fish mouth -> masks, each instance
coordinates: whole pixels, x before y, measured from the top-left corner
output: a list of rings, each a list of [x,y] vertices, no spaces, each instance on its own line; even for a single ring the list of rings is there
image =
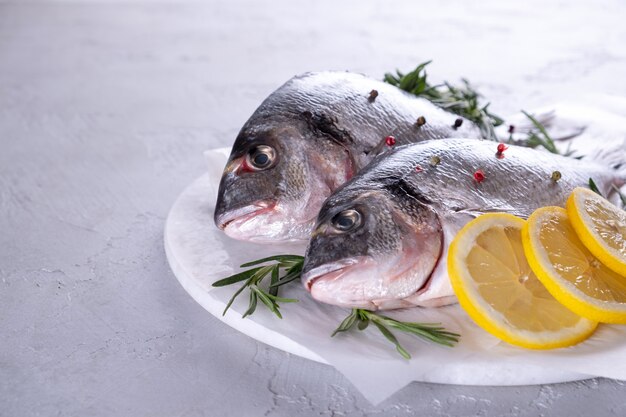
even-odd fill
[[[216,223],[217,227],[221,230],[225,230],[230,224],[242,224],[259,215],[274,210],[276,203],[263,201],[249,205],[224,213],[217,216]]]
[[[358,264],[363,260],[354,258],[348,258],[335,262],[319,266],[312,269],[303,274],[302,279],[306,289],[310,292],[313,285],[319,278],[326,277],[329,279],[336,278],[348,268]]]
[[[318,266],[303,274],[302,279],[304,286],[312,295],[316,299],[321,302],[353,308],[364,308],[373,310],[402,308],[414,306],[403,299],[413,295],[418,295],[428,290],[433,278],[434,272],[434,268],[427,274],[421,284],[413,293],[402,296],[394,296],[390,294],[385,296],[363,297],[352,297],[338,298],[336,293],[331,296],[325,291],[315,293],[313,287],[315,283],[322,280],[326,282],[330,282],[340,279],[346,274],[350,273],[354,268],[363,269],[362,273],[373,273],[369,269],[376,264],[375,260],[367,256],[361,256],[357,258],[350,258]],[[388,281],[393,281],[401,279],[411,269],[410,267],[395,271],[389,275]]]

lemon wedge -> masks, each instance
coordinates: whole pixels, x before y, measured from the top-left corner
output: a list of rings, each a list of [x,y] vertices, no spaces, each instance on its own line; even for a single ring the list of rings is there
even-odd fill
[[[620,209],[612,204],[607,200],[589,189],[578,187],[571,194],[566,205],[568,216],[576,233],[590,252],[604,264],[617,273],[626,277],[626,211]]]
[[[563,306],[551,295],[533,273],[526,259],[523,247],[521,231],[525,224],[524,220],[509,214],[497,213],[483,215],[470,222],[457,234],[449,249],[448,268],[452,285],[462,307],[477,324],[485,330],[510,344],[535,349],[546,349],[570,346],[587,338],[595,330],[597,323],[579,316]]]
[[[579,238],[572,225],[565,209],[558,207],[545,207],[535,211],[529,218],[522,232],[525,252],[531,268],[552,295],[564,305],[576,313],[591,320],[610,323],[626,323],[626,279],[608,268],[590,252]]]

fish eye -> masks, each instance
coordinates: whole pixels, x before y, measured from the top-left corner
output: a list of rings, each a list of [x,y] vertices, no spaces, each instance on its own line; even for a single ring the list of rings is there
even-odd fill
[[[276,151],[272,147],[265,145],[259,145],[254,147],[248,152],[247,159],[248,164],[255,169],[260,170],[269,168],[275,160],[276,156]]]
[[[361,214],[357,210],[353,209],[348,209],[340,212],[333,217],[331,221],[334,228],[340,231],[345,232],[353,230],[358,227],[361,223]]]

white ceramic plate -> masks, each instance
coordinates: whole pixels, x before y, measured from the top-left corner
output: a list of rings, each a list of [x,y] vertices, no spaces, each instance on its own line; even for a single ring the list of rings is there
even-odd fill
[[[210,287],[213,282],[232,273],[234,265],[275,253],[302,253],[303,247],[287,246],[270,247],[233,241],[215,228],[212,218],[216,179],[205,175],[192,183],[180,196],[170,211],[165,228],[165,246],[168,259],[174,274],[187,292],[210,313],[233,328],[259,341],[296,355],[323,363],[330,362],[313,350],[295,341],[292,335],[282,331],[292,311],[307,306],[294,304],[284,313],[285,319],[281,321],[264,311],[261,306],[252,318],[242,319],[241,312],[245,310],[246,296],[241,296],[243,303],[235,303],[232,311],[222,315],[229,296],[236,287],[228,287],[216,290]],[[526,363],[478,359],[473,361],[451,361],[438,367],[438,371],[428,373],[414,379],[431,382],[476,385],[518,385],[559,382],[589,378],[582,374],[551,369]],[[308,295],[296,284],[295,297],[307,299]],[[404,359],[396,357],[392,346],[383,345],[383,349],[389,350],[400,364]],[[346,312],[337,308],[340,316],[332,323],[336,325]],[[446,354],[455,356],[455,349],[447,349]],[[453,314],[461,314],[460,309],[454,307]],[[329,340],[329,332],[325,332],[322,337]],[[315,317],[311,315],[311,321],[315,323]],[[421,345],[427,349],[432,345]],[[303,327],[303,334],[308,331]]]

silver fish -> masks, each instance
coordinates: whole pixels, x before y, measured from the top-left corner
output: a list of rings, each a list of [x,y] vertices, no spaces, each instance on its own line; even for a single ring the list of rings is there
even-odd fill
[[[606,164],[569,158],[527,148],[513,146],[499,153],[496,144],[490,141],[449,139],[444,141],[429,141],[396,149],[377,159],[328,198],[321,209],[306,254],[302,277],[304,285],[318,301],[348,307],[372,309],[386,309],[419,306],[439,306],[454,302],[455,298],[448,278],[446,263],[448,245],[461,227],[479,214],[490,212],[505,212],[526,218],[537,208],[550,205],[563,206],[573,187],[588,185],[591,177],[605,195],[615,186],[623,186],[626,177],[623,164],[619,171]],[[626,154],[622,149],[613,155],[623,159]]]
[[[228,235],[236,239],[258,241],[296,240],[307,239],[323,201],[336,189],[369,163],[374,156],[385,149],[385,137],[393,135],[398,146],[430,139],[440,139],[452,136],[480,138],[480,129],[470,121],[440,109],[425,99],[416,97],[388,84],[357,74],[345,72],[318,72],[294,77],[267,98],[245,124],[237,136],[221,180],[214,217],[216,225]]]

